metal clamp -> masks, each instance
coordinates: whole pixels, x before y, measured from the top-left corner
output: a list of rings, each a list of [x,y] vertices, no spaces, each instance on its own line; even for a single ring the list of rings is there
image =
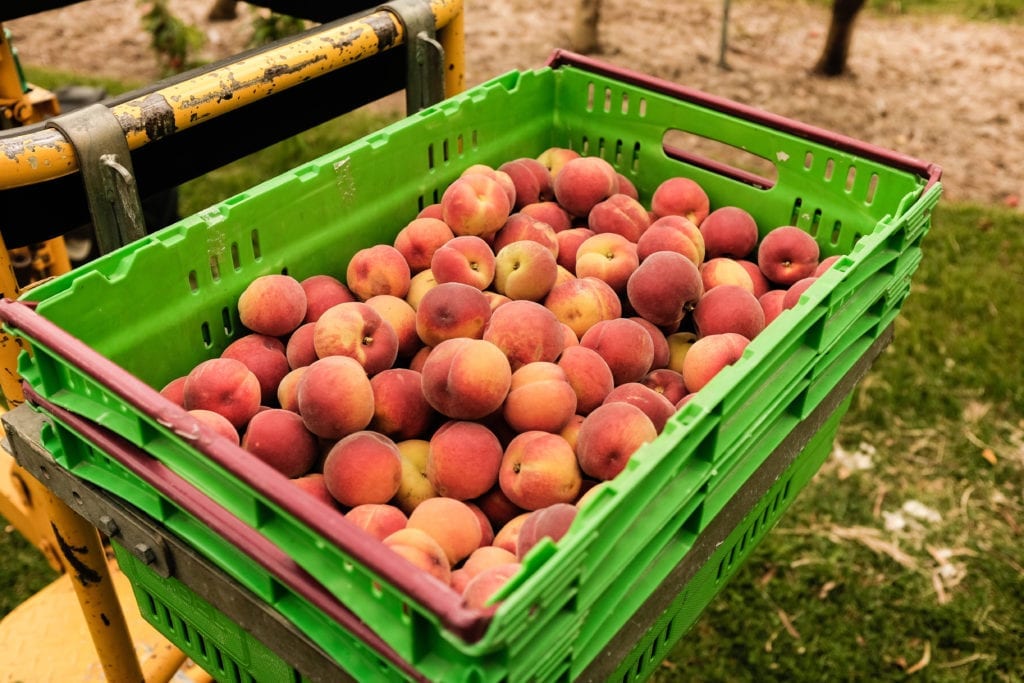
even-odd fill
[[[145,236],[146,231],[141,200],[138,193],[129,150],[124,131],[111,110],[101,102],[47,120],[46,127],[55,129],[61,132],[74,149],[84,185],[100,253],[106,253]]]
[[[379,6],[377,10],[387,11],[393,14],[402,26],[406,36],[407,58],[406,100],[407,115],[411,115],[444,99],[444,49],[436,37],[436,20],[430,5],[426,0],[398,0]]]

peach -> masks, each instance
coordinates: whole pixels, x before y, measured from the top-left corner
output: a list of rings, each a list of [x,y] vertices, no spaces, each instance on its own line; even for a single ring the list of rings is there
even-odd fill
[[[786,295],[786,289],[771,289],[757,299],[764,313],[765,323],[766,326],[776,319],[785,308],[783,303]]]
[[[603,404],[586,416],[579,430],[576,449],[577,459],[584,474],[599,481],[610,480],[622,471],[633,454],[642,444],[653,441],[658,435],[657,429],[647,414],[637,406],[626,402],[610,402]]]
[[[574,228],[568,228],[556,233],[556,238],[558,245],[558,252],[557,263],[571,273],[575,274],[576,268],[576,256],[580,245],[587,239],[595,234],[594,231],[586,227],[578,227]]]
[[[565,372],[557,363],[545,361],[534,361],[521,366],[513,372],[509,392],[502,407],[502,415],[509,426],[516,432],[535,430],[550,432],[559,432],[576,412],[577,398]]]
[[[543,301],[544,306],[554,313],[557,319],[571,328],[580,339],[596,322],[617,318],[622,315],[622,304],[616,292],[604,281],[595,277],[582,277],[556,285]]]
[[[564,165],[570,160],[581,157],[579,153],[572,149],[558,146],[554,146],[546,149],[539,154],[537,158],[548,170],[554,180]]]
[[[758,225],[752,215],[744,209],[738,206],[726,205],[712,210],[698,226],[704,238],[707,258],[712,258],[721,256],[736,259],[744,259],[753,254],[759,239]]]
[[[163,385],[159,392],[166,399],[178,406],[184,407],[184,386],[187,379],[187,375],[182,375],[171,380]]]
[[[693,313],[693,319],[698,336],[705,336],[727,332],[734,332],[752,340],[764,329],[765,323],[764,311],[755,295],[743,287],[735,285],[720,285],[711,289],[698,301]]]
[[[568,442],[575,452],[579,429],[586,416],[578,413],[571,417],[569,421],[563,429],[559,431],[559,435]]]
[[[553,197],[552,178],[550,170],[536,158],[526,157],[518,157],[505,162],[498,166],[497,170],[506,173],[511,179],[515,188],[515,200],[512,210],[517,210],[528,204],[549,200]]]
[[[409,291],[404,299],[412,306],[414,310],[418,310],[420,302],[427,292],[438,284],[431,270],[428,268],[417,273],[411,277]]]
[[[618,318],[599,322],[589,329],[580,339],[580,345],[594,350],[605,360],[611,370],[615,385],[637,381],[649,372],[653,364],[654,347],[647,330],[637,322],[628,318]]]
[[[737,259],[737,263],[746,270],[751,279],[753,287],[752,291],[755,297],[759,297],[772,288],[771,284],[761,271],[758,265],[754,261],[747,259]]]
[[[609,484],[605,481],[596,482],[584,491],[574,504],[579,508],[582,508],[590,503],[590,501],[597,499],[602,495],[601,492],[609,487]]]
[[[444,244],[453,238],[454,234],[449,226],[441,218],[425,217],[417,217],[410,221],[398,232],[393,241],[393,246],[404,256],[412,274],[420,272],[429,268],[434,252]]]
[[[554,230],[556,234],[572,227],[572,216],[555,201],[548,200],[527,204],[519,209],[518,213],[528,216],[548,225]]]
[[[400,297],[406,296],[410,285],[411,275],[410,267],[403,254],[392,245],[378,244],[373,246],[360,249],[353,254],[346,268],[346,284],[353,294],[362,301],[379,294],[389,294]]]
[[[726,285],[740,286],[753,294],[754,290],[754,282],[749,272],[738,260],[728,257],[716,257],[706,260],[699,269],[705,292],[717,286]]]
[[[317,359],[316,351],[313,340],[315,327],[315,322],[305,322],[289,335],[285,344],[285,357],[290,370],[309,365]]]
[[[357,526],[375,538],[382,540],[394,532],[405,528],[407,524],[407,515],[395,505],[375,503],[367,503],[355,506],[345,513],[344,518]]]
[[[577,396],[576,412],[584,416],[600,405],[614,386],[614,378],[608,364],[598,352],[586,346],[578,345],[564,350],[557,362],[564,372],[567,380]]]
[[[348,356],[331,356],[317,360],[306,368],[298,381],[296,389],[296,405],[308,429],[319,437],[330,439],[339,439],[349,434],[366,428],[373,416],[374,406],[373,392],[370,380],[362,366],[354,359]]]
[[[831,268],[833,264],[841,258],[843,254],[836,254],[827,257],[821,260],[812,275],[820,277]]]
[[[819,263],[820,251],[818,243],[807,233],[795,226],[784,225],[772,229],[763,237],[757,250],[756,261],[768,280],[779,287],[787,287],[800,279],[813,275]]]
[[[307,306],[303,323],[315,322],[323,312],[335,304],[356,300],[355,296],[344,283],[335,277],[327,274],[316,274],[299,281],[306,295]]]
[[[559,246],[556,233],[550,225],[525,213],[513,213],[499,231],[495,235],[491,245],[495,253],[504,247],[512,243],[526,240],[536,242],[542,245],[551,252],[553,257],[557,257],[559,252]]]
[[[429,455],[429,439],[407,439],[395,443],[400,455],[402,468],[399,488],[391,502],[407,515],[424,500],[438,495],[426,474],[426,468]]]
[[[679,371],[665,367],[652,370],[642,379],[641,383],[662,395],[674,405],[688,393],[683,376]]]
[[[286,354],[286,344],[278,338],[256,333],[250,333],[237,338],[226,347],[220,355],[225,358],[233,358],[242,362],[255,374],[261,386],[261,402],[265,405],[270,405],[276,402],[276,390],[281,380],[291,369]]]
[[[509,297],[492,290],[485,290],[484,294],[487,298],[492,314],[495,309],[513,300]]]
[[[521,560],[543,539],[548,539],[552,542],[556,543],[562,539],[568,531],[576,517],[579,510],[574,504],[558,502],[529,512],[520,529],[517,538],[516,556]]]
[[[634,199],[639,200],[639,194],[635,185],[631,179],[619,172],[617,172],[617,192],[625,195]]]
[[[445,585],[450,587],[451,577],[451,565],[443,548],[431,535],[422,529],[406,527],[396,531],[383,539],[383,544],[415,567],[425,572]]]
[[[488,341],[465,338],[454,338],[443,341],[435,347],[424,362],[421,370],[423,393],[426,399],[435,410],[450,418],[462,420],[473,420],[483,418],[501,407],[509,391],[512,371],[509,359],[501,349]],[[502,310],[511,304],[497,310]]]
[[[579,340],[573,330],[566,324],[559,322],[563,332],[563,336],[564,340],[563,345],[563,354],[565,349],[579,344]]]
[[[693,331],[686,330],[669,334],[666,338],[668,342],[670,351],[669,360],[667,368],[680,373],[682,372],[683,361],[688,350],[697,339],[697,335]]]
[[[595,277],[604,281],[617,293],[623,293],[629,278],[639,265],[639,260],[636,244],[624,236],[617,233],[599,233],[585,239],[577,248],[575,273],[578,278]]]
[[[232,358],[214,358],[200,362],[187,374],[183,389],[183,406],[186,410],[203,409],[219,413],[228,419],[235,428],[241,430],[261,407],[261,388],[259,379],[243,362]]]
[[[475,576],[485,569],[498,565],[512,563],[517,561],[515,554],[506,549],[488,544],[483,544],[466,558],[461,568],[467,572],[468,579]]]
[[[554,286],[558,275],[556,258],[550,250],[538,242],[530,240],[520,240],[504,245],[495,255],[495,266],[494,287],[497,292],[514,300],[523,300],[538,301],[544,298]]]
[[[308,366],[300,366],[295,368],[285,375],[279,384],[276,392],[277,402],[280,407],[294,412],[298,412],[297,389],[299,383]]]
[[[292,478],[304,475],[312,469],[319,456],[319,446],[316,436],[307,429],[300,415],[292,411],[280,408],[267,408],[259,412],[251,418],[242,436],[240,444],[242,448],[274,468],[286,477]]]
[[[637,250],[638,258],[642,262],[653,253],[660,251],[671,251],[681,254],[699,267],[703,260],[700,247],[694,240],[678,228],[668,223],[663,219],[658,219],[641,235],[637,242]],[[683,217],[675,217],[685,221]]]
[[[706,246],[698,225],[691,220],[683,216],[671,214],[666,216],[656,217],[652,222],[648,230],[649,231],[653,228],[661,229],[666,228],[672,228],[690,241],[696,249],[696,258],[690,258],[699,266],[706,258]],[[689,253],[683,253],[689,257]]]
[[[503,456],[499,472],[499,486],[513,503],[526,510],[535,510],[556,503],[569,503],[575,501],[582,484],[582,475],[572,446],[560,435],[544,431],[528,430],[516,435],[508,445]]]
[[[284,274],[269,274],[253,278],[238,297],[237,306],[240,321],[248,330],[270,336],[279,337],[289,334],[303,322],[306,314],[307,302],[305,291],[294,277]]]
[[[237,446],[240,445],[240,435],[238,431],[227,418],[219,413],[205,409],[192,409],[187,412],[204,424],[211,428],[220,435],[224,437]]]
[[[605,397],[604,404],[619,402],[629,403],[638,407],[650,418],[656,430],[660,434],[668,420],[675,411],[674,403],[665,396],[641,382],[627,382],[616,387]]]
[[[494,310],[483,334],[483,339],[492,344],[504,354],[512,371],[516,370],[524,364],[536,361],[554,361],[563,350],[565,337],[561,323],[553,312],[538,302],[523,299],[511,301]]]
[[[481,423],[464,420],[451,420],[441,425],[429,440],[429,450],[425,474],[439,495],[460,500],[469,500],[483,495],[497,483],[503,449],[496,435]]]
[[[435,218],[443,221],[443,210],[440,202],[434,202],[425,206],[417,213],[416,218]]]
[[[360,430],[342,437],[330,448],[323,462],[323,472],[328,490],[338,502],[349,508],[368,503],[387,503],[395,496],[401,482],[401,457],[395,442],[383,435],[369,430]]]
[[[506,221],[512,209],[512,205],[504,187],[498,181],[484,173],[468,173],[459,177],[446,188],[440,200],[443,218],[456,236],[465,235],[473,235],[485,238],[497,232]]]
[[[557,265],[557,275],[556,279],[555,286],[571,280],[577,279],[575,275],[572,272],[560,265]]]
[[[705,386],[724,368],[733,364],[741,358],[749,342],[748,338],[736,333],[728,332],[701,337],[692,344],[684,359],[682,372],[688,392],[696,392]]]
[[[625,194],[615,193],[606,199],[595,204],[587,215],[587,226],[597,234],[610,233],[620,234],[635,244],[651,224],[650,214],[638,200]]]
[[[481,546],[482,534],[477,516],[466,502],[450,497],[440,496],[425,500],[409,514],[406,527],[424,531],[438,542],[444,551],[450,565],[454,567]]]
[[[653,253],[639,265],[628,280],[625,290],[627,299],[636,314],[660,329],[676,329],[698,303],[705,291],[699,268],[690,260],[677,252],[663,251]]]
[[[337,304],[324,312],[316,322],[313,334],[313,343],[318,359],[333,356],[346,356],[355,359],[370,376],[393,365],[398,355],[398,338],[395,331],[376,309],[362,301]]]
[[[532,511],[523,511],[510,519],[497,529],[492,545],[510,551],[508,552],[516,553],[518,538],[520,532],[523,524],[530,515]]]
[[[465,502],[475,514],[480,525],[482,536],[481,543],[481,547],[488,546],[492,543],[494,535],[493,527],[488,517],[478,505],[470,501]]]
[[[526,512],[511,502],[497,484],[492,489],[474,500],[474,504],[481,510],[490,522],[495,535],[490,542],[493,544],[498,530],[515,517]]]
[[[421,373],[411,369],[395,367],[386,369],[374,375],[370,380],[374,398],[374,414],[368,427],[392,438],[402,440],[420,437],[428,433],[437,415],[423,394]]]
[[[583,218],[587,216],[594,205],[606,199],[618,190],[618,178],[615,170],[610,163],[600,157],[583,156],[567,160],[558,172],[553,174],[553,189],[555,199],[569,214]]]
[[[495,601],[494,597],[519,571],[521,566],[519,562],[511,562],[485,568],[467,582],[461,593],[463,605],[468,609],[481,610],[495,610],[500,601]]]
[[[782,300],[782,308],[787,309],[795,307],[804,293],[819,277],[811,275],[795,282],[785,289],[785,293]]]
[[[630,319],[635,321],[643,326],[648,332],[651,337],[652,343],[654,347],[654,352],[651,369],[664,368],[668,365],[670,351],[667,338],[660,328],[653,323],[644,318],[637,316],[630,316]]]
[[[298,489],[329,506],[334,509],[338,509],[338,502],[330,495],[325,483],[323,473],[315,471],[290,480]]]
[[[422,367],[426,360],[432,350],[432,347],[423,345],[408,362],[408,368],[422,373]]]
[[[444,341],[456,338],[480,339],[492,315],[490,300],[481,290],[471,285],[457,282],[449,282],[436,285],[425,293],[416,310],[416,330],[421,341],[428,346],[436,346]]]
[[[385,322],[389,324],[396,334],[398,343],[397,358],[408,359],[423,345],[416,328],[416,311],[406,299],[387,294],[381,294],[368,298],[365,303],[378,312]]]
[[[668,178],[660,183],[655,189],[651,198],[651,211],[657,217],[669,215],[679,215],[687,218],[699,226],[709,213],[710,207],[710,200],[705,190],[695,181],[689,178],[679,176]]]
[[[510,208],[515,205],[517,191],[514,180],[507,172],[482,163],[477,163],[469,166],[463,170],[460,176],[464,176],[472,174],[480,174],[488,176],[497,182],[504,191],[508,199]]]
[[[482,238],[475,235],[459,235],[442,245],[434,252],[430,265],[435,281],[440,284],[452,282],[458,282],[483,290],[491,285],[495,272],[495,255],[490,244]]]

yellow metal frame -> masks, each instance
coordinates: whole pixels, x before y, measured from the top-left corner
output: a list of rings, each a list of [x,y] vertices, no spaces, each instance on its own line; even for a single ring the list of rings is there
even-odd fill
[[[110,107],[124,130],[129,149],[136,150],[155,140],[160,131],[183,131],[261,99],[406,43],[409,39],[396,13],[380,8],[351,21],[323,26],[252,57],[244,58],[147,93],[144,97]],[[140,664],[105,560],[102,538],[96,529],[14,462],[12,456],[0,450],[0,476],[11,476],[9,487],[0,483],[0,513],[43,551],[55,568],[71,574],[78,600],[107,680],[166,681],[177,671],[185,656],[169,643]],[[47,181],[79,171],[74,149],[58,130],[49,128],[0,139],[0,188],[14,188]],[[462,0],[427,0],[435,20],[436,36],[444,55],[444,92],[447,97],[465,89],[464,19]],[[22,348],[19,341],[0,334],[0,389],[9,409],[23,402],[16,362]],[[61,237],[36,246],[28,257],[53,276],[71,270]],[[14,299],[21,293],[10,256],[0,237],[0,295]],[[81,557],[91,557],[89,581],[80,580]],[[167,126],[156,127],[143,125],[155,109]],[[32,113],[32,102],[21,100],[16,111]],[[0,83],[0,98],[4,98],[7,85],[20,91],[20,83]],[[0,52],[0,71],[11,54]],[[396,37],[385,44],[379,37],[385,34]],[[45,117],[45,108],[36,114]]]

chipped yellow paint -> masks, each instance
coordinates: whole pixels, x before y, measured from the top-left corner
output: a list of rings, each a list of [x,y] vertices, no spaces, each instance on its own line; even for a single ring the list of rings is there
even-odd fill
[[[136,99],[113,106],[112,110],[124,129],[129,149],[135,150],[154,140],[188,128],[319,76],[404,44],[406,36],[399,20],[389,11],[379,10],[342,24],[327,26],[267,51],[200,74],[190,79],[154,90]],[[55,129],[44,129],[0,140],[0,187],[13,188],[53,179],[77,170],[77,161],[71,146]],[[464,90],[464,33],[462,0],[430,0],[440,41],[445,50],[445,86],[447,95]]]

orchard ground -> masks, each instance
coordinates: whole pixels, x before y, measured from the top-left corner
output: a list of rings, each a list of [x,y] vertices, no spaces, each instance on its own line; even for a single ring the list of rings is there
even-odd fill
[[[778,0],[731,2],[725,69],[719,66],[723,3],[719,1],[605,0],[599,34],[601,59],[933,162],[944,167],[945,200],[1018,205],[1024,172],[1024,24],[977,22],[951,16],[887,13],[867,9],[858,17],[849,62],[849,75],[829,80],[808,74],[824,44],[829,15],[827,3],[808,4]],[[144,83],[162,75],[139,19],[145,4],[115,0],[91,0],[7,23],[23,62],[37,66]],[[465,2],[467,81],[471,86],[512,69],[539,68],[555,48],[569,48],[573,3],[539,3],[513,0],[500,3]],[[239,2],[236,20],[210,23],[205,17],[212,0],[167,0],[171,12],[206,33],[201,59],[216,59],[239,52],[252,34],[253,7]],[[378,106],[401,108],[402,100],[394,97]]]

